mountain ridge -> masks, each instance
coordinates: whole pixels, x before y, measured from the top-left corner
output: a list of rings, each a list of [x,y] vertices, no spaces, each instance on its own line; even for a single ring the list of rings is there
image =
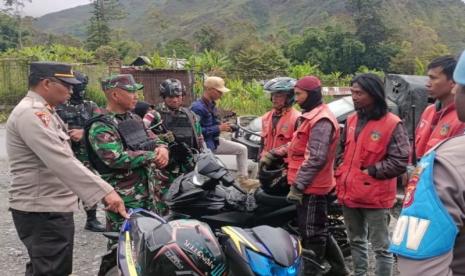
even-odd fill
[[[158,0],[154,1],[132,0],[120,0],[127,18],[111,23],[113,28],[119,30],[119,34],[126,39],[132,39],[147,45],[161,43],[177,38],[191,39],[194,32],[205,26],[209,26],[221,32],[227,41],[240,34],[255,35],[261,38],[276,34],[282,30],[286,30],[292,34],[300,34],[305,28],[323,26],[329,24],[340,24],[350,31],[354,31],[354,22],[344,0],[185,0]],[[384,0],[379,8],[387,25],[396,29],[401,33],[407,33],[408,24],[416,20],[420,20],[437,32],[441,40],[445,44],[453,51],[465,49],[465,4],[459,0]],[[34,26],[41,30],[56,34],[70,34],[84,41],[86,35],[86,27],[91,16],[92,5],[89,4],[45,15],[35,21]]]

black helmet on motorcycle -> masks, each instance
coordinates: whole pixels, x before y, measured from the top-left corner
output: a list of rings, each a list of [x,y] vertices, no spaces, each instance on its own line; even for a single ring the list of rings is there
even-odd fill
[[[160,96],[164,98],[168,97],[172,97],[181,96],[185,93],[185,88],[182,84],[180,80],[176,79],[165,79],[160,85]]]
[[[287,172],[286,168],[283,158],[274,162],[269,166],[264,165],[259,168],[258,177],[261,184],[262,189],[268,194],[275,195],[286,195],[289,191],[289,186],[287,182]]]
[[[183,273],[187,275],[221,275],[228,270],[225,256],[216,238],[207,224],[194,220],[175,220],[168,222],[154,213],[141,209],[130,210],[130,217],[123,224],[118,243],[118,264],[123,276],[136,275],[179,275]]]
[[[288,97],[286,104],[287,106],[291,106],[294,102],[294,86],[296,82],[296,80],[292,78],[288,77],[278,77],[267,81],[264,85],[264,90],[271,95],[275,93],[283,93],[287,95]]]

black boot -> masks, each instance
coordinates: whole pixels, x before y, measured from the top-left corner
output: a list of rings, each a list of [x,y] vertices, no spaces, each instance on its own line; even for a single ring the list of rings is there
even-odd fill
[[[312,259],[304,258],[304,275],[307,276],[319,276],[324,275],[325,270],[327,270],[324,265],[324,260],[326,253],[326,244],[307,243],[304,247],[305,248],[310,250],[314,252],[315,256],[316,257]]]
[[[117,258],[117,248],[115,247],[108,252],[104,255],[102,257],[102,261],[99,270],[98,276],[121,275],[118,273]]]
[[[330,235],[328,238],[326,245],[326,259],[329,263],[331,267],[327,274],[327,275],[338,276],[343,276],[350,275],[350,272],[345,264],[343,254],[337,243],[337,242],[334,237]]]
[[[88,230],[95,232],[103,232],[105,231],[105,227],[97,220],[96,214],[96,210],[94,209],[92,210],[86,210],[87,218],[87,220],[85,225],[85,229]]]

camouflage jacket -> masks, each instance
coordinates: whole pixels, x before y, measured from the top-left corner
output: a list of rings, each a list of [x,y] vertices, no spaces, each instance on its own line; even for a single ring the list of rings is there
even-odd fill
[[[91,148],[102,162],[110,168],[115,170],[110,173],[102,173],[101,176],[104,180],[111,184],[122,198],[125,204],[126,208],[143,208],[161,213],[166,212],[166,207],[161,201],[161,192],[159,172],[155,167],[154,161],[156,157],[155,151],[133,151],[126,148],[116,126],[121,122],[128,119],[133,119],[138,116],[131,113],[117,114],[108,112],[106,115],[113,120],[112,124],[106,124],[101,121],[97,121],[91,124],[87,134],[88,141]],[[120,216],[107,212],[107,218],[112,230],[118,230],[123,220]],[[156,140],[157,145],[162,146],[166,146],[166,144],[148,131],[149,135]]]
[[[82,129],[85,125],[88,120],[102,113],[102,111],[97,105],[97,104],[91,101],[84,101],[79,104],[74,104],[69,102],[58,106],[57,105],[56,112],[68,127],[68,129]],[[72,148],[75,155],[77,159],[81,161],[86,167],[90,168],[89,161],[84,141],[82,140],[78,142],[72,141]]]

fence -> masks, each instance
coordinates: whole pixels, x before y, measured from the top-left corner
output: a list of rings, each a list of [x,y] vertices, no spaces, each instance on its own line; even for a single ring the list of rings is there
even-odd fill
[[[169,78],[174,78],[180,80],[182,84],[186,87],[186,94],[184,100],[184,105],[189,106],[194,99],[195,101],[194,88],[194,75],[191,71],[185,70],[160,69],[148,70],[146,69],[142,70],[132,67],[121,67],[121,73],[126,74],[132,74],[137,82],[143,83],[144,87],[143,92],[144,96],[144,100],[152,104],[157,104],[163,101],[159,94],[160,84],[165,80]]]
[[[19,102],[20,99],[26,94],[27,90],[28,67],[29,61],[21,59],[5,59],[0,61],[0,110],[6,109],[10,109]]]
[[[9,110],[21,100],[26,95],[28,88],[28,84],[29,66],[30,60],[24,59],[0,59],[0,110]],[[88,94],[87,96],[91,98],[101,105],[105,103],[105,98],[100,87],[100,80],[104,77],[109,75],[108,66],[104,64],[75,64],[72,69],[80,71],[89,76]]]

